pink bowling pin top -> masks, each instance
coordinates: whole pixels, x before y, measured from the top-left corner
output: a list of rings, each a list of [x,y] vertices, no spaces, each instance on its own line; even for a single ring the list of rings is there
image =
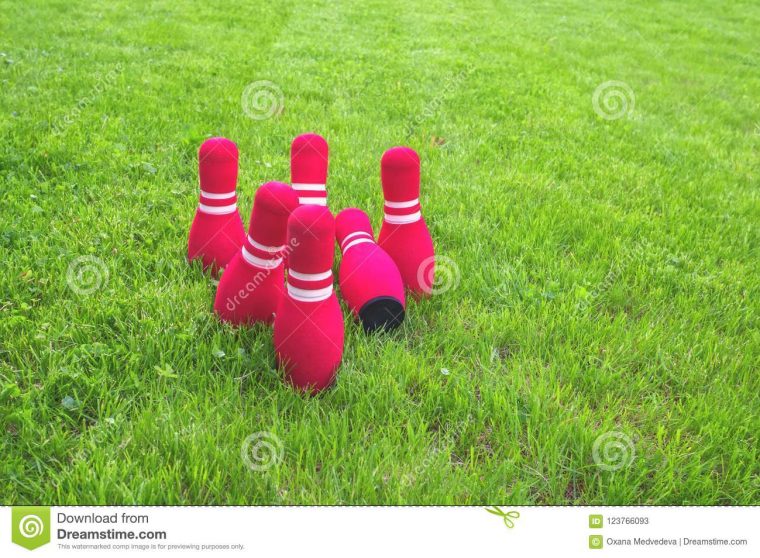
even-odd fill
[[[245,261],[251,265],[265,269],[273,269],[282,263],[282,256],[285,246],[288,217],[298,205],[298,198],[296,193],[286,184],[279,182],[268,182],[261,186],[256,192],[247,236],[242,248],[242,254]]]
[[[200,185],[200,200],[191,225],[188,237],[188,260],[201,259],[204,270],[211,270],[213,275],[217,275],[239,251],[245,236],[243,224],[237,209],[236,186],[238,171],[238,150],[233,142],[224,138],[210,138],[202,144],[198,152],[198,162]]]
[[[335,224],[333,216],[326,207],[315,205],[305,205],[294,210],[288,222],[288,240],[294,246],[288,257],[288,280],[287,289],[290,297],[301,302],[317,302],[329,298],[333,293],[333,284],[332,269],[334,253]]]
[[[284,292],[284,268],[282,264],[285,246],[287,222],[290,212],[298,206],[297,194],[287,185],[277,182],[268,182],[256,191],[247,238],[241,227],[241,245],[227,266],[219,282],[214,302],[214,310],[222,320],[234,324],[251,324],[257,322],[271,322]]]
[[[327,198],[326,185],[329,155],[327,142],[322,136],[311,133],[296,136],[291,145],[291,180],[292,188],[299,194],[299,200],[302,205],[327,205]]]
[[[341,361],[344,343],[344,332],[342,312],[332,285],[332,268],[335,232],[333,216],[326,207],[315,205],[302,205],[294,210],[288,221],[288,244],[293,250],[288,256],[288,277],[287,294],[280,301],[274,321],[273,341],[278,365],[284,369],[286,380],[299,389],[313,393],[326,388],[332,384]]]
[[[237,210],[236,186],[238,174],[238,164],[239,156],[236,144],[227,138],[215,137],[207,140],[200,147],[198,155],[200,186],[200,197],[199,210],[204,213],[215,215],[225,215]]]
[[[381,178],[385,202],[384,207],[384,220],[391,224],[408,224],[421,220],[421,208],[419,199],[420,189],[420,160],[418,155],[413,149],[406,147],[394,147],[384,153],[381,160]]]
[[[341,211],[336,218],[336,238],[341,250],[344,255],[353,246],[364,243],[374,243],[374,236],[369,218],[364,212],[359,209],[353,208],[348,208]]]
[[[386,251],[398,266],[405,286],[417,297],[431,294],[434,277],[435,263],[434,248],[431,236],[421,212],[419,197],[420,189],[420,160],[415,151],[407,147],[394,147],[383,154],[381,162],[381,175],[384,197],[384,218],[378,238],[378,245]]]

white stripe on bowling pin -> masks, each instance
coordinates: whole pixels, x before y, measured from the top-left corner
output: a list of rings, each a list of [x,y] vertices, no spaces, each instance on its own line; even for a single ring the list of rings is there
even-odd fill
[[[341,247],[342,253],[345,254],[348,249],[354,245],[368,242],[370,243],[374,243],[374,239],[373,239],[371,234],[365,231],[357,231],[347,235],[343,240]],[[350,240],[355,237],[360,237],[353,240]]]
[[[375,244],[373,240],[368,238],[360,238],[355,240],[354,240],[349,243],[342,249],[342,253],[345,255],[350,248],[358,244],[365,243],[371,243]]]
[[[248,234],[248,240],[251,245],[256,248],[262,251],[270,253],[277,253],[281,251],[285,248],[285,245],[277,246],[268,246],[261,244],[257,242]]]
[[[282,262],[282,258],[270,259],[266,259],[258,257],[252,254],[243,246],[242,251],[243,258],[251,265],[261,268],[266,269],[273,269],[279,266]]]
[[[416,222],[420,220],[421,216],[421,211],[416,212],[408,215],[390,215],[386,213],[384,215],[384,219],[387,223],[392,224],[408,224]]]
[[[215,215],[222,215],[231,213],[237,210],[237,205],[236,203],[224,206],[211,206],[204,204],[200,203],[198,207],[200,211],[208,214]]]
[[[413,200],[401,202],[397,202],[385,201],[385,206],[389,208],[394,208],[398,209],[412,207],[419,204],[419,198]]]
[[[327,199],[324,197],[299,197],[299,203],[306,205],[317,205],[326,206]]]
[[[201,190],[200,193],[202,197],[209,199],[215,200],[224,199],[228,199],[234,197],[237,193],[234,191],[226,193],[216,193],[208,192]]]
[[[325,300],[331,296],[333,289],[333,285],[320,289],[302,289],[294,287],[288,283],[287,288],[288,292],[291,297],[296,300],[306,302],[316,302]]]
[[[292,183],[292,189],[299,191],[326,191],[326,184],[298,183]]]
[[[332,276],[332,271],[330,270],[320,273],[312,274],[300,273],[291,269],[288,271],[288,275],[298,280],[305,281],[319,281],[324,280]]]
[[[356,236],[366,236],[371,238],[371,234],[365,231],[356,231],[345,236],[343,240],[343,244],[344,244],[350,239]]]
[[[292,183],[292,187],[297,193],[318,192],[326,192],[326,184],[302,183]],[[299,196],[299,203],[306,205],[316,205],[327,206],[326,197],[316,196]]]
[[[330,297],[333,291],[333,284],[320,289],[302,289],[288,284],[287,289],[290,296],[296,300],[306,302],[316,302],[324,300]],[[328,270],[324,272],[310,274],[297,272],[293,270],[288,270],[288,276],[301,281],[313,282],[325,280],[332,277],[332,271]]]

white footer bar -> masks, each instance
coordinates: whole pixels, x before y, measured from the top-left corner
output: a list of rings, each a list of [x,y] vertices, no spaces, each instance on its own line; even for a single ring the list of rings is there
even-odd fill
[[[760,508],[675,507],[525,507],[504,504],[497,508],[473,507],[258,507],[88,507],[0,508],[0,554],[5,557],[29,556],[27,546],[41,543],[42,555],[120,556],[124,555],[157,556],[199,554],[222,556],[304,556],[355,557],[365,554],[399,556],[597,556],[621,555],[632,556],[757,556],[760,549]],[[41,532],[40,538],[22,536],[21,527],[27,535]]]

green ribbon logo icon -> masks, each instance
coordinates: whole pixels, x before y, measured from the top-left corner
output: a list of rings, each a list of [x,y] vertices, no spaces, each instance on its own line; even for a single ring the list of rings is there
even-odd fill
[[[14,507],[12,510],[12,526],[11,530],[13,543],[29,550],[33,550],[50,542],[50,507],[28,506],[26,507]]]

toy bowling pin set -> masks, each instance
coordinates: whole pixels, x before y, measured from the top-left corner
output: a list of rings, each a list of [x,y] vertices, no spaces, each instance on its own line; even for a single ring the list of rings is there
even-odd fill
[[[406,293],[416,298],[431,294],[432,286],[421,279],[434,276],[418,272],[434,258],[433,242],[420,208],[420,160],[417,152],[407,147],[395,147],[385,152],[381,160],[381,178],[384,201],[384,216],[376,241],[368,214],[357,208],[342,209],[335,218],[327,206],[328,143],[318,134],[302,134],[291,143],[291,183],[267,182],[257,189],[246,235],[237,205],[238,149],[234,142],[224,138],[211,138],[201,145],[198,155],[200,198],[188,238],[188,261],[199,260],[204,270],[219,278],[213,308],[220,320],[236,325],[272,324],[276,360],[287,382],[304,391],[315,394],[333,384],[342,359],[344,344],[344,320],[334,287],[333,266],[335,242],[342,256],[338,269],[339,291],[351,314],[367,333],[399,327],[407,309]]]

